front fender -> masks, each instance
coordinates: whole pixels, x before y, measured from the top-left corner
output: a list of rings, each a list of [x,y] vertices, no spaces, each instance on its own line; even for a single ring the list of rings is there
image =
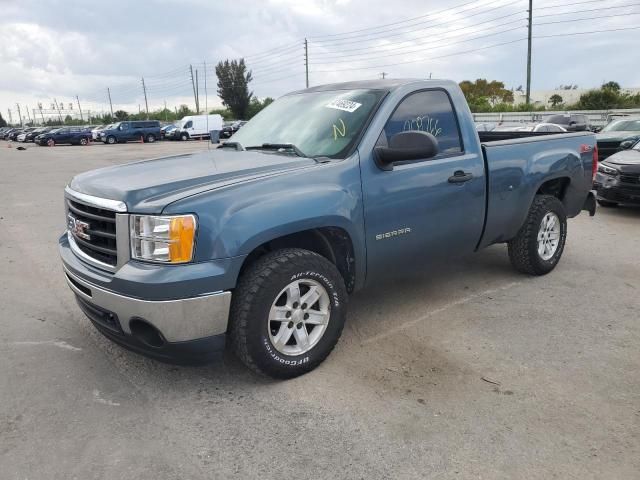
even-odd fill
[[[248,255],[257,247],[276,238],[306,230],[324,227],[337,227],[346,231],[352,239],[357,270],[365,266],[364,225],[360,177],[357,156],[346,160],[332,162],[309,169],[243,182],[193,196],[173,203],[164,209],[164,213],[179,213],[192,212],[198,215],[198,230],[196,252],[196,261],[203,261]],[[357,271],[359,278],[364,278],[364,271]]]

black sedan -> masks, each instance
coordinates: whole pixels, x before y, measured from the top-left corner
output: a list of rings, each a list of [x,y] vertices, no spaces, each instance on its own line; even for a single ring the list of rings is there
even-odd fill
[[[621,151],[612,155],[598,165],[598,169],[594,185],[597,192],[597,199],[599,204],[604,207],[612,207],[622,203],[640,205],[640,141],[638,141],[629,149]]]
[[[50,146],[54,146],[58,144],[66,144],[87,145],[91,138],[91,132],[85,128],[79,127],[62,127],[64,128],[55,129],[35,137],[35,143],[42,146],[46,145]]]

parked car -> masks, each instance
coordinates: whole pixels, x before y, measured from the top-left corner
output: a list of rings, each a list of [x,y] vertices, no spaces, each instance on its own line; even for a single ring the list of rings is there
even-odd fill
[[[637,140],[630,148],[615,153],[599,164],[594,186],[597,192],[597,199],[599,204],[604,207],[614,207],[621,203],[640,205],[640,140]]]
[[[523,124],[504,126],[500,126],[496,127],[491,131],[500,132],[532,132],[536,133],[540,132],[551,133],[565,133],[568,131],[561,126],[553,124],[547,123],[539,123],[535,124]]]
[[[544,123],[560,125],[570,132],[591,130],[591,126],[588,117],[582,114],[557,114],[544,118]]]
[[[16,141],[17,141],[17,137],[24,131],[24,128],[17,128],[10,132],[7,137],[7,140]]]
[[[11,140],[13,135],[17,136],[21,131],[21,128],[11,128],[7,130],[3,133],[2,139],[5,140]]]
[[[495,123],[479,122],[475,122],[475,126],[477,130],[478,131],[482,131],[484,132],[491,131],[497,127],[497,124]]]
[[[24,141],[27,142],[34,142],[35,138],[39,135],[47,132],[52,130],[54,128],[50,127],[41,127],[33,130],[27,134]]]
[[[28,134],[36,130],[36,127],[29,127],[22,130],[21,133],[16,136],[16,141],[23,143],[24,142]]]
[[[104,143],[109,144],[122,143],[130,141],[142,141],[148,143],[152,143],[161,138],[159,121],[155,120],[149,120],[145,121],[124,121],[115,123],[110,128],[100,131],[100,138]]]
[[[42,146],[46,145],[53,146],[60,144],[85,145],[89,143],[91,135],[90,132],[82,127],[64,127],[55,129],[39,135],[35,139],[35,143]]]
[[[345,323],[348,293],[416,269],[425,270],[434,260],[469,253],[496,243],[507,243],[510,261],[517,270],[534,276],[552,272],[563,254],[568,220],[585,209],[594,215],[596,202],[591,189],[597,163],[595,136],[591,132],[535,136],[522,141],[527,132],[497,133],[477,132],[463,94],[456,82],[435,80],[376,80],[319,86],[283,96],[264,109],[219,149],[117,166],[76,175],[65,190],[67,231],[58,241],[66,280],[84,313],[100,332],[115,342],[156,358],[201,361],[224,345],[227,332],[240,359],[253,370],[279,378],[291,378],[309,371],[321,363],[336,345]]]
[[[175,130],[177,128],[175,124],[170,124],[162,127],[160,131],[161,131],[161,139],[165,139],[166,137],[171,135],[171,132]]]
[[[178,122],[176,124],[176,129],[170,132],[167,138],[185,141],[191,139],[209,139],[211,130],[222,130],[222,117],[218,114],[213,114],[211,115],[202,115],[186,116]]]
[[[221,133],[220,134],[220,138],[229,138],[243,126],[248,122],[246,121],[235,121],[231,122],[225,122],[222,127]]]
[[[603,161],[616,152],[622,149],[628,148],[640,138],[640,117],[626,117],[614,120],[607,124],[596,136],[598,144],[599,160]]]

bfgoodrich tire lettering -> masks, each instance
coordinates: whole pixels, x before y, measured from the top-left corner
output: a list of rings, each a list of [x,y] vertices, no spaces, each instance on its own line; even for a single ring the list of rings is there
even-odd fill
[[[293,378],[314,369],[327,357],[337,343],[343,329],[346,313],[347,292],[342,277],[333,264],[323,257],[313,252],[301,249],[282,249],[263,256],[247,269],[241,278],[233,295],[230,320],[230,336],[237,355],[250,368],[256,372],[278,378]],[[321,338],[307,351],[298,355],[290,355],[282,353],[283,347],[276,348],[272,340],[274,332],[270,332],[270,313],[274,304],[286,287],[297,282],[320,285],[328,295],[330,306],[330,315]]]
[[[536,195],[524,224],[519,231],[516,237],[508,242],[509,257],[514,268],[521,272],[533,275],[544,275],[554,269],[563,253],[567,231],[567,221],[564,206],[557,197],[546,195]],[[551,232],[554,228],[545,229],[546,222],[551,220],[558,223],[557,242],[553,248],[552,256],[547,249],[545,254],[540,254],[540,242],[545,240],[544,231]],[[548,232],[547,239],[552,234]]]

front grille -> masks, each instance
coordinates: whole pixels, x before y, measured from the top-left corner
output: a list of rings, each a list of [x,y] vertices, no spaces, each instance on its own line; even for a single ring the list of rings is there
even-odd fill
[[[640,184],[640,174],[621,174],[619,178],[620,178],[620,182],[624,183],[637,185]]]
[[[75,200],[67,199],[67,208],[69,216],[75,218],[75,224],[81,228],[72,228],[74,221],[69,217],[69,230],[78,247],[82,252],[100,262],[113,266],[117,266],[116,221],[116,212],[84,204]]]

